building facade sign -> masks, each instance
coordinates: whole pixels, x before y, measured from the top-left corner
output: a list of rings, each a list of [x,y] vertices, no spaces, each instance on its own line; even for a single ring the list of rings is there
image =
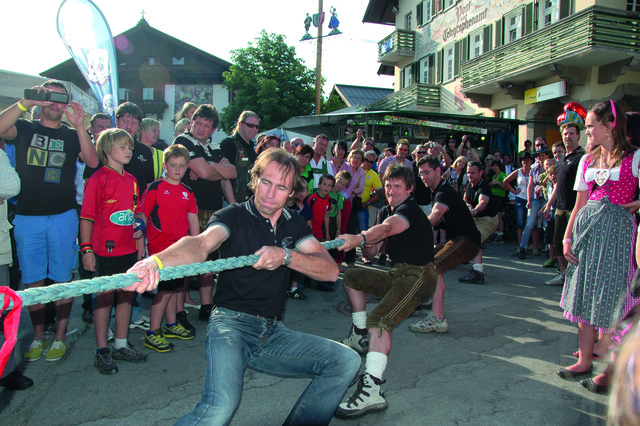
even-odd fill
[[[561,97],[567,95],[567,88],[566,79],[558,82],[531,89],[525,91],[525,99],[524,101],[525,105],[531,104]]]
[[[509,12],[532,0],[514,0],[510,1],[492,0],[467,0],[460,2],[455,6],[436,16],[417,31],[421,33],[422,43],[418,43],[416,51],[416,59],[441,49],[446,44],[459,40],[475,30],[491,24]]]

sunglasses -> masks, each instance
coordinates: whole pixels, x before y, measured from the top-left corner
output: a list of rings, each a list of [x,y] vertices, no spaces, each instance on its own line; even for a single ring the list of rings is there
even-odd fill
[[[370,163],[371,164],[375,163],[375,160],[370,160],[365,158],[363,161],[364,162]]]
[[[241,122],[244,124],[248,127],[256,130],[260,130],[258,129],[260,128],[258,124],[249,123],[245,122]]]
[[[417,151],[417,154],[425,155],[428,153],[425,151]]]

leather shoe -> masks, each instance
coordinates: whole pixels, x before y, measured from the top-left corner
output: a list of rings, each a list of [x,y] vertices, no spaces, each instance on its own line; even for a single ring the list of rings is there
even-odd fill
[[[593,370],[593,366],[591,366],[586,370],[578,372],[569,370],[565,368],[563,368],[557,371],[558,376],[565,380],[568,379],[576,378],[587,375],[591,374]]]
[[[580,384],[584,387],[589,391],[593,393],[601,394],[605,394],[609,392],[609,386],[605,385],[600,385],[596,383],[593,379],[589,378],[590,379],[584,379],[580,381]]]
[[[7,389],[12,391],[23,390],[27,389],[34,384],[33,380],[15,371],[13,371],[6,376],[0,380],[0,386],[3,386]]]

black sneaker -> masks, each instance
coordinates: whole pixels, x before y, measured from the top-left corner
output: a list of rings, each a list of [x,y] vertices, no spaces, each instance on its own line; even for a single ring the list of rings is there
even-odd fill
[[[378,261],[378,265],[383,266],[385,266],[386,265],[387,255],[383,253],[379,255]]]
[[[195,327],[189,322],[186,311],[182,310],[184,311],[178,312],[176,314],[176,321],[180,324],[186,329],[189,330],[194,330],[195,332]]]
[[[127,347],[121,348],[119,349],[113,348],[112,355],[113,359],[120,360],[136,363],[140,363],[148,361],[148,356],[140,352],[127,341]]]
[[[369,338],[367,329],[362,329],[356,328],[354,324],[352,324],[347,338],[341,341],[343,344],[353,349],[359,354],[363,355],[368,352],[369,344]]]
[[[306,300],[308,298],[307,297],[302,291],[300,288],[296,288],[295,290],[291,290],[287,292],[287,296],[291,298],[302,300]]]
[[[116,374],[118,371],[118,367],[113,361],[109,348],[101,348],[95,356],[94,363],[97,369],[100,373],[105,375]]]
[[[209,317],[210,317],[213,307],[212,303],[207,305],[201,305],[199,312],[199,317],[197,318],[201,321],[209,321]]]
[[[484,278],[484,274],[478,272],[474,270],[469,274],[463,277],[459,278],[459,282],[463,283],[476,284],[483,284],[485,283]]]
[[[335,415],[339,417],[345,417],[352,418],[360,416],[370,412],[381,411],[387,409],[387,403],[381,385],[383,381],[374,377],[367,373],[363,373],[359,378],[357,382],[357,389],[345,402],[341,403],[336,411]]]
[[[525,253],[525,249],[520,249],[518,253],[518,259],[522,259],[521,260],[526,258]]]
[[[89,309],[85,309],[83,312],[82,317],[82,321],[89,324],[93,323],[93,314],[91,310]]]

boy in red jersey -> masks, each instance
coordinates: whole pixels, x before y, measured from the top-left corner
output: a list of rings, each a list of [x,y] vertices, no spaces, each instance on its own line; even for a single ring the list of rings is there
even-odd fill
[[[316,239],[320,241],[324,241],[329,238],[329,212],[332,207],[332,201],[335,202],[335,200],[330,198],[329,194],[333,189],[335,183],[335,179],[332,175],[324,174],[321,177],[316,191],[308,197],[307,202],[312,211],[312,216],[311,225],[313,234]]]
[[[129,163],[132,157],[133,139],[126,131],[119,129],[108,129],[101,133],[96,145],[98,156],[104,166],[90,177],[85,186],[85,194],[80,219],[80,238],[83,265],[87,271],[97,272],[97,276],[108,276],[126,272],[139,258],[144,249],[142,234],[139,230],[134,232],[133,227],[139,195],[136,178],[124,171],[124,165]],[[135,349],[128,341],[129,324],[131,313],[131,303],[135,293],[123,290],[109,290],[98,293],[94,313],[94,324],[97,346],[94,364],[101,374],[115,374],[119,370],[112,359],[117,359],[132,362],[145,362],[149,358]],[[115,319],[116,323],[115,340],[112,353],[107,345],[107,338],[110,310],[116,296]]]
[[[153,255],[162,251],[188,234],[194,236],[199,233],[198,211],[193,190],[180,182],[187,170],[190,159],[189,151],[181,144],[173,144],[164,151],[165,178],[150,183],[136,216],[144,221],[147,234],[149,255]],[[178,317],[187,320],[183,302],[177,307],[177,290],[184,288],[185,278],[159,282],[158,291],[151,306],[150,327],[145,336],[144,346],[159,352],[169,352],[175,346],[165,338],[191,339],[195,338],[195,329],[185,327]],[[167,323],[161,332],[160,328],[163,314]]]

